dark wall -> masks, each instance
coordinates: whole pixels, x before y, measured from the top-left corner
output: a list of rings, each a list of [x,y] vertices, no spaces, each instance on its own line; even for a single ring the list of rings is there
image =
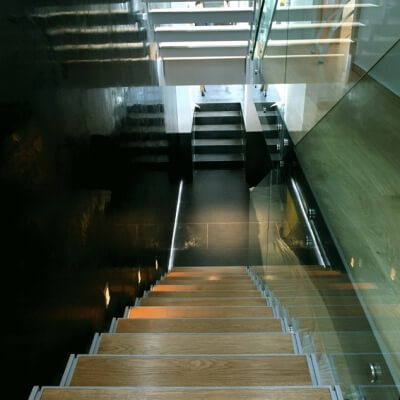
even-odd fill
[[[121,316],[125,306],[133,303],[135,298],[166,269],[177,191],[176,185],[170,183],[167,175],[153,171],[148,174],[132,170],[125,174],[113,168],[112,159],[98,157],[91,146],[93,135],[104,136],[112,135],[124,118],[126,89],[119,87],[101,87],[90,89],[72,84],[62,67],[53,61],[46,36],[32,20],[27,2],[7,0],[0,5],[0,118],[0,182],[1,286],[0,295],[3,307],[2,340],[6,345],[1,355],[6,369],[2,379],[15,389],[15,398],[27,398],[33,385],[58,384],[69,354],[87,351],[94,332],[108,329],[111,316]],[[106,302],[107,287],[111,298],[108,306]],[[162,217],[162,228],[155,229]]]

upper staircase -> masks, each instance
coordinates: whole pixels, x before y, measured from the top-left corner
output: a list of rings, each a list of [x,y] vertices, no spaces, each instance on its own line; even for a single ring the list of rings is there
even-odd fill
[[[251,269],[243,267],[176,267],[130,308],[126,310],[124,318],[114,319],[108,333],[96,334],[89,354],[71,355],[60,387],[33,388],[30,400],[56,400],[185,399],[209,399],[330,400],[342,399],[339,387],[321,385],[317,366],[312,355],[303,353],[297,333],[289,332],[287,325],[257,284],[258,280]]]

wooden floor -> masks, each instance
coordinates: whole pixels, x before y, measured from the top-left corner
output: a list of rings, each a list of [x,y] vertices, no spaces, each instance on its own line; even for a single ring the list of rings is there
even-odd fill
[[[328,400],[332,398],[330,388],[315,386],[315,378],[310,371],[310,357],[299,353],[294,334],[283,332],[283,325],[251,279],[246,267],[177,267],[128,311],[126,317],[118,319],[111,332],[99,335],[90,354],[76,356],[65,388],[46,388],[42,391],[40,400],[82,400],[191,399],[198,400],[202,399],[309,400]],[[309,308],[308,304],[292,305],[305,313]],[[331,307],[341,307],[335,304]]]

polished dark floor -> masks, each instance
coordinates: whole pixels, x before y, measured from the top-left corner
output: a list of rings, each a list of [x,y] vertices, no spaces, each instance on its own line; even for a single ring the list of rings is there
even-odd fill
[[[243,169],[195,170],[194,174],[193,183],[183,185],[182,200],[176,239],[176,248],[175,265],[247,265],[249,248],[249,191],[246,183]]]

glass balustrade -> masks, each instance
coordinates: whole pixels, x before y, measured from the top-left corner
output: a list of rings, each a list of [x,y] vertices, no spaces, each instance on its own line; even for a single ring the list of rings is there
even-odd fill
[[[342,265],[331,264],[319,265],[317,250],[318,242],[310,235],[309,226],[314,217],[308,208],[302,210],[297,192],[273,172],[250,191],[250,211],[255,223],[249,237],[252,247],[260,247],[262,256],[254,270],[265,283],[272,303],[286,322],[288,329],[298,333],[303,351],[315,355],[322,383],[340,385],[346,399],[398,399],[400,378],[399,323],[400,291],[398,283],[398,247],[400,210],[397,203],[400,167],[397,154],[400,143],[399,99],[400,87],[397,73],[400,63],[400,44],[398,40],[376,63],[377,54],[361,49],[356,54],[368,71],[340,97],[341,90],[332,91],[323,117],[295,147],[296,154],[332,238],[340,254]],[[285,112],[288,119],[292,92],[300,89],[291,84],[286,84]],[[278,104],[280,87],[274,86],[274,93],[268,92]],[[315,90],[330,87],[330,82],[315,83]],[[318,64],[321,68],[329,68],[325,62]],[[363,46],[371,48],[371,43],[364,42]],[[286,59],[287,69],[291,62]]]

